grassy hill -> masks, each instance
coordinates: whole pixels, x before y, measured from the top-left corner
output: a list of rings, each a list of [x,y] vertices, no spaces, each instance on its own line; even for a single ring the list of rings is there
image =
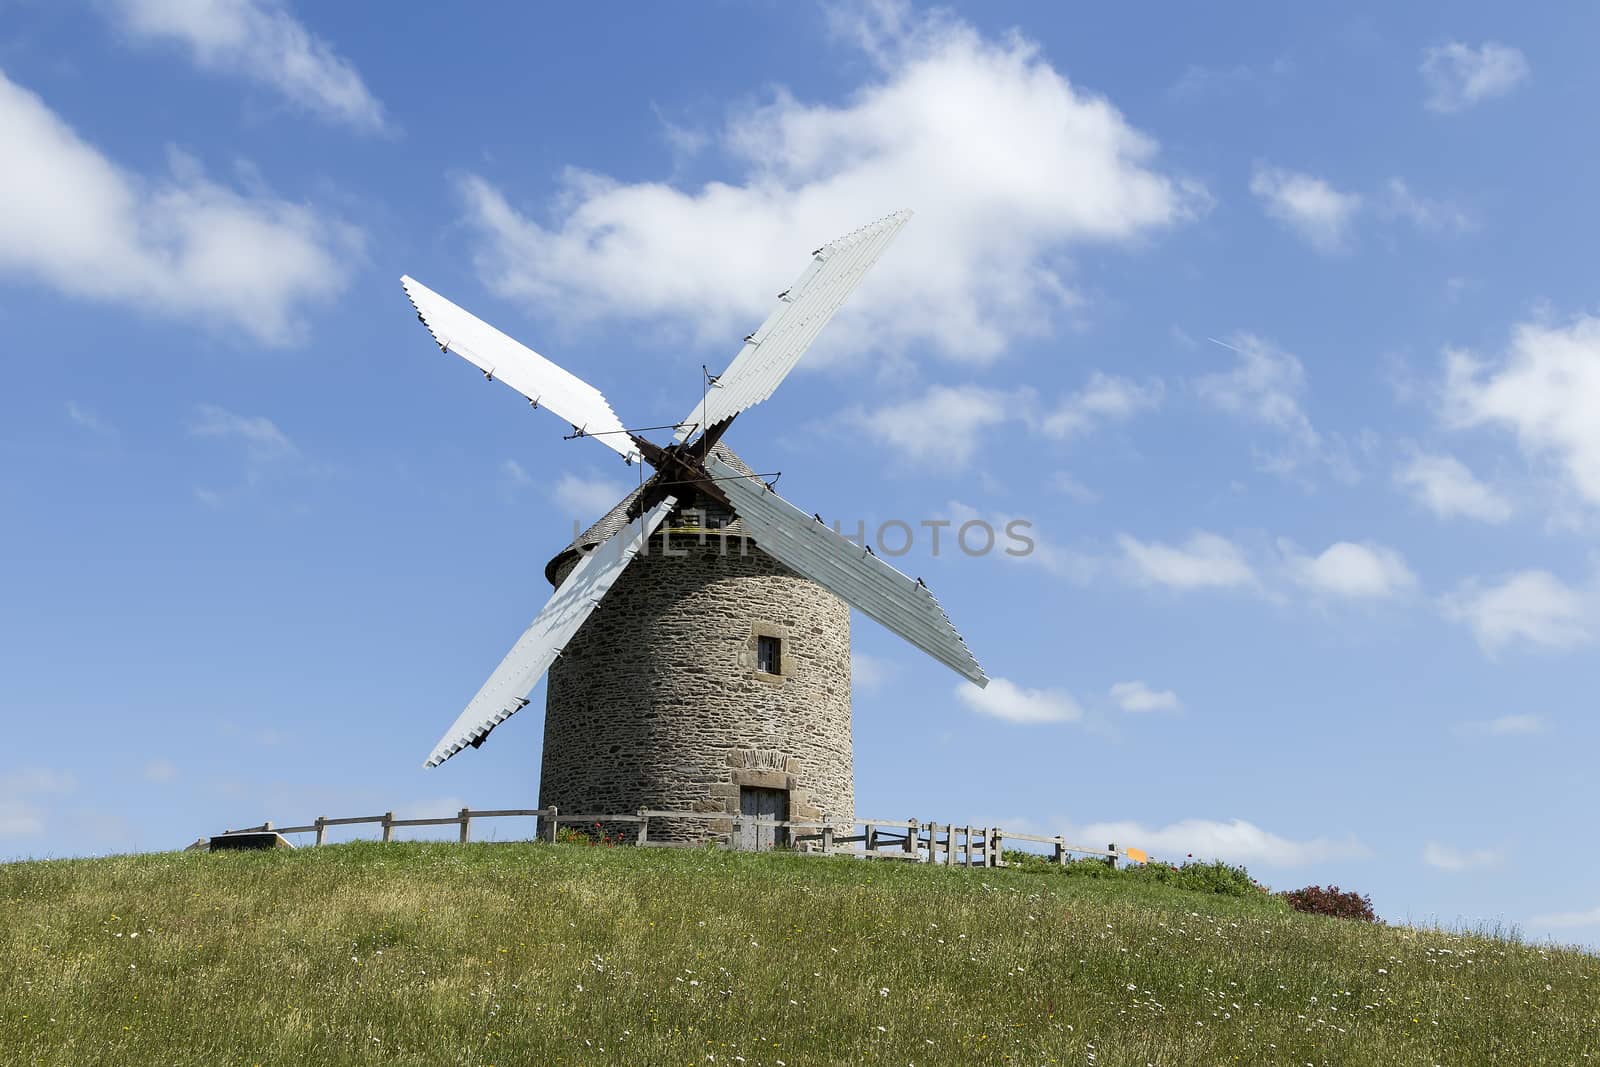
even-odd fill
[[[356,844],[315,850],[222,854],[185,853],[0,865],[0,1062],[7,1064],[709,1064],[720,1065],[911,1064],[1574,1064],[1600,1059],[1600,959],[1572,951],[1294,914],[1272,899],[1227,897],[1123,879],[1090,879],[1049,872],[958,870],[789,856],[527,844]]]

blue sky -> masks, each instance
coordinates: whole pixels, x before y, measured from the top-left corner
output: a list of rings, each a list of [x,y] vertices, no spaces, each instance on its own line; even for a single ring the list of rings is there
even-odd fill
[[[981,694],[867,619],[855,618],[858,810],[875,816],[985,822],[1239,860],[1278,888],[1332,881],[1367,892],[1392,920],[1516,923],[1531,934],[1592,943],[1600,930],[1600,864],[1590,844],[1600,601],[1600,298],[1586,252],[1600,236],[1591,112],[1600,77],[1588,54],[1600,14],[1587,6],[1173,10],[871,7],[756,4],[595,15],[580,10],[106,0],[83,7],[12,1],[0,32],[0,324],[6,337],[0,417],[0,712],[14,741],[0,760],[0,856],[47,856],[172,847],[230,824],[534,803],[543,695],[483,747],[426,772],[421,759],[549,593],[542,564],[637,474],[430,344],[397,284],[407,272],[599,386],[633,426],[678,419],[820,243],[903,206],[918,215],[776,398],[742,417],[727,440],[799,506],[842,521],[1030,520],[1039,548],[1027,558],[910,555],[996,682]]]

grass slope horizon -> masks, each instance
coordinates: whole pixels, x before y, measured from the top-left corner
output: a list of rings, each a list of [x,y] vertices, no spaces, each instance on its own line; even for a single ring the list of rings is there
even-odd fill
[[[527,844],[359,843],[306,850],[224,854],[174,853],[0,864],[0,1060],[8,1064],[126,1063],[687,1064],[793,1067],[820,1064],[1576,1063],[1600,1061],[1600,958],[1579,951],[1472,934],[1367,924],[1294,913],[1267,895],[1221,896],[1143,880],[1072,877],[1054,870],[974,870],[764,854]]]

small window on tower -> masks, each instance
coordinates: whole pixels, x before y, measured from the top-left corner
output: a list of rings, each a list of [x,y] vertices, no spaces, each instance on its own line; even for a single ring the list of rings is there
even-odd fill
[[[768,674],[777,675],[781,673],[781,643],[779,638],[771,636],[758,636],[757,641],[757,669]]]

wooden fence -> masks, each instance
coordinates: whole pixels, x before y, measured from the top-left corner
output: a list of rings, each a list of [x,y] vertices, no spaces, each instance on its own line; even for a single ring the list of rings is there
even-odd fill
[[[461,843],[470,842],[472,822],[500,818],[536,818],[535,839],[555,842],[560,826],[627,828],[618,834],[622,843],[648,847],[698,847],[709,843],[738,848],[785,838],[798,855],[843,856],[971,867],[1002,867],[1005,842],[1028,842],[1049,847],[1052,861],[1063,865],[1073,856],[1098,858],[1114,867],[1129,854],[1112,843],[1102,850],[1070,844],[1064,838],[1005,831],[1001,828],[912,820],[857,820],[852,823],[809,822],[730,814],[641,809],[631,814],[563,814],[555,807],[543,809],[461,809],[455,817],[400,819],[391,811],[381,815],[337,818],[319,817],[307,825],[277,826],[270,822],[223,832],[210,840],[243,834],[276,833],[280,835],[315,834],[314,845],[326,845],[328,828],[363,824],[380,826],[382,842],[393,842],[396,828],[457,826]],[[690,840],[650,838],[651,821],[698,821],[710,824],[705,832]]]

